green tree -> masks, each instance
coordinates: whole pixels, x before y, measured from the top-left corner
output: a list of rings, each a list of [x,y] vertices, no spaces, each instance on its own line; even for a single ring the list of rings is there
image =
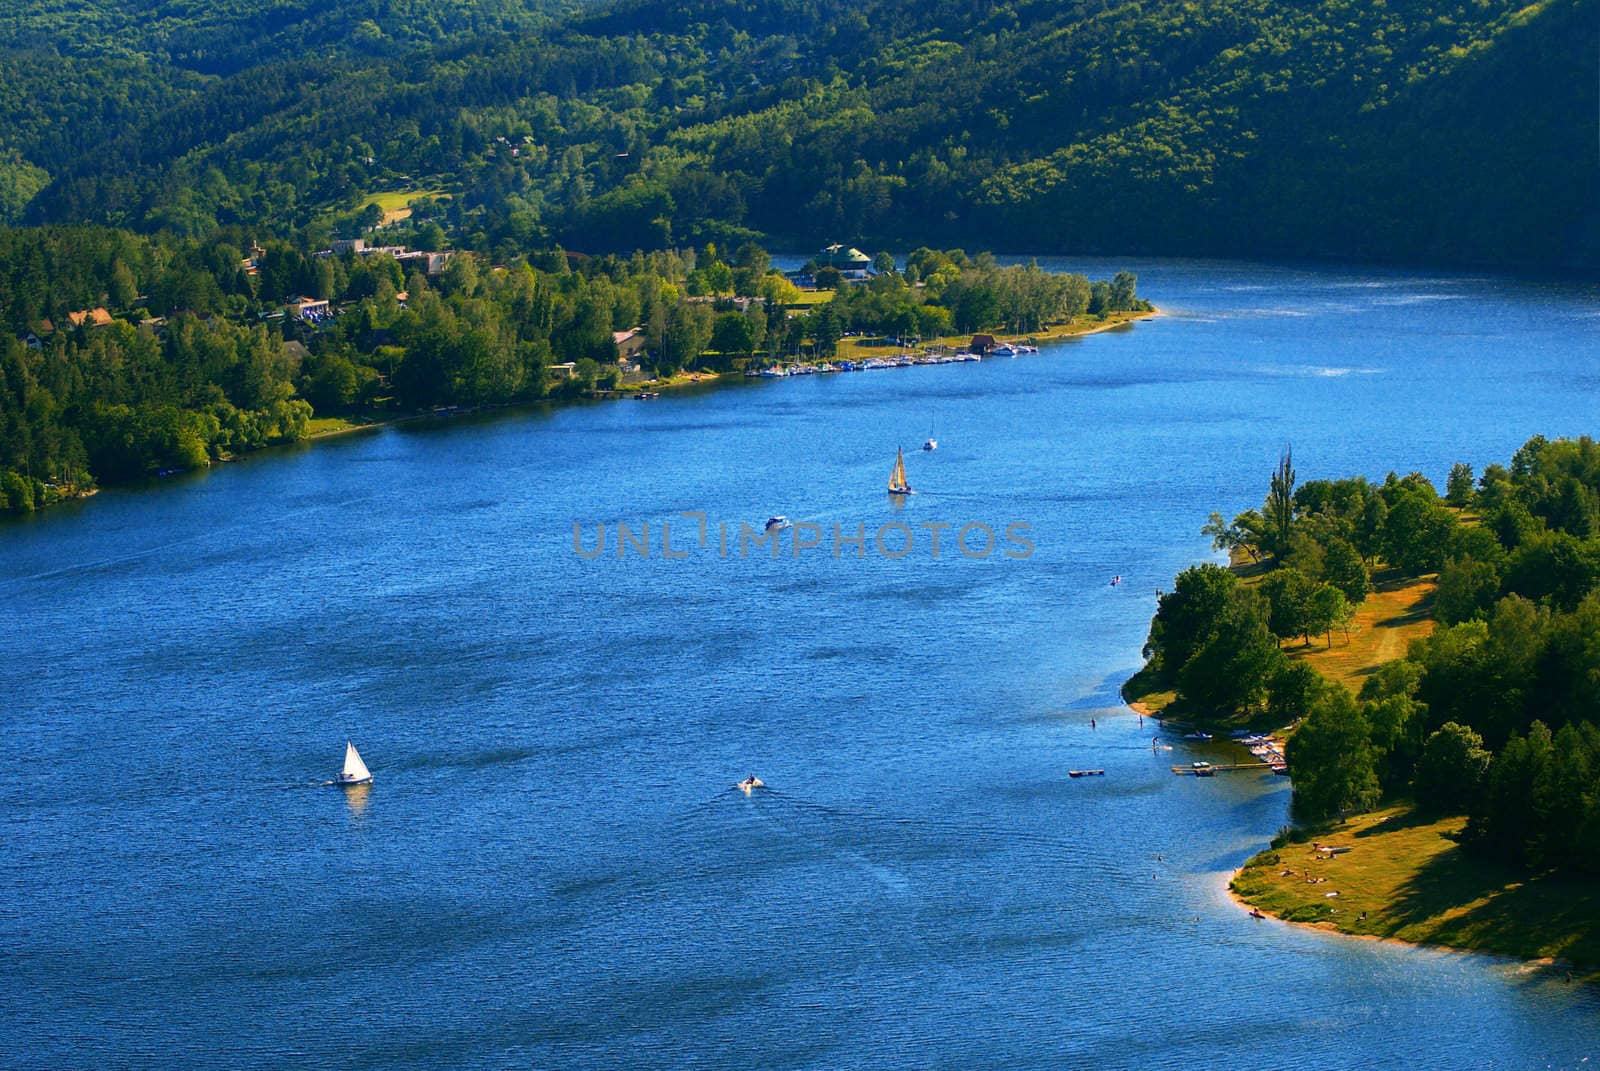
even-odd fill
[[[1443,563],[1443,559],[1458,524],[1456,517],[1440,505],[1431,491],[1403,490],[1389,507],[1383,530],[1383,554],[1389,563],[1410,576],[1438,571]]]
[[[1323,572],[1324,580],[1339,589],[1350,603],[1358,604],[1364,601],[1371,589],[1370,575],[1358,550],[1349,540],[1335,537],[1324,545]]]
[[[1285,659],[1267,625],[1269,611],[1265,600],[1254,591],[1235,587],[1207,639],[1178,672],[1178,686],[1184,698],[1207,715],[1221,717],[1254,711],[1266,699],[1269,680]]]
[[[1416,767],[1415,792],[1418,805],[1435,813],[1464,813],[1475,805],[1491,762],[1491,755],[1483,746],[1482,738],[1469,727],[1452,721],[1446,723],[1427,738]]]
[[[1246,518],[1255,514],[1242,515],[1233,522],[1227,522],[1220,512],[1212,512],[1201,530],[1201,534],[1211,537],[1213,550],[1227,552],[1231,555],[1236,551],[1243,551],[1254,561],[1260,561],[1260,554],[1255,543],[1259,527],[1250,525]]]
[[[1295,473],[1292,464],[1292,450],[1286,449],[1269,482],[1269,491],[1264,508],[1266,547],[1276,558],[1280,558],[1289,550],[1295,517],[1294,498]]]
[[[724,366],[731,357],[748,356],[755,350],[757,339],[753,324],[746,316],[737,312],[727,312],[717,316],[709,344],[710,348],[722,354]]]
[[[1326,679],[1306,662],[1286,660],[1273,674],[1268,682],[1267,713],[1273,723],[1283,725],[1297,721],[1306,715],[1329,685]]]
[[[1332,645],[1331,633],[1334,629],[1347,625],[1350,618],[1351,609],[1342,591],[1330,584],[1322,584],[1312,591],[1305,604],[1305,627],[1309,635],[1326,634],[1330,649]]]
[[[1439,621],[1448,625],[1488,616],[1499,594],[1501,584],[1499,572],[1493,564],[1468,557],[1461,559],[1448,559],[1440,571],[1434,599],[1434,613]]]
[[[1186,569],[1176,577],[1174,591],[1160,595],[1143,653],[1160,680],[1166,683],[1175,682],[1178,673],[1210,635],[1238,584],[1237,578],[1229,571],[1214,564],[1207,563]]]
[[[1474,496],[1474,474],[1471,466],[1463,462],[1458,462],[1452,466],[1448,476],[1446,486],[1446,500],[1452,507],[1465,508],[1471,504]]]
[[[1367,810],[1377,803],[1381,794],[1370,737],[1371,729],[1355,700],[1345,688],[1335,685],[1322,695],[1303,724],[1289,741],[1285,757],[1294,773],[1294,807],[1298,817],[1314,821]]]
[[[1267,599],[1270,610],[1269,625],[1273,634],[1282,640],[1301,635],[1309,646],[1313,623],[1310,613],[1310,600],[1316,588],[1312,581],[1297,569],[1284,567],[1268,575],[1261,583],[1260,589]]]

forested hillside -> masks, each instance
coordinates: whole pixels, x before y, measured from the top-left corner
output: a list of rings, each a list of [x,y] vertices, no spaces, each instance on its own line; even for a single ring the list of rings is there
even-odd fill
[[[109,0],[70,9],[60,0],[32,0],[0,21],[6,94],[0,97],[0,221],[100,223],[197,237],[233,223],[270,235],[360,233],[377,219],[360,211],[373,193],[429,190],[450,194],[438,221],[462,243],[490,251],[554,242],[594,252],[762,236],[812,249],[824,239],[1040,250],[1335,256],[1547,267],[1600,263],[1600,217],[1592,124],[1597,102],[1591,11],[1576,0],[1396,0],[1390,3],[1157,0],[1143,4],[870,0],[599,0],[583,5],[447,0],[368,0],[335,8],[299,0],[165,4],[149,15]]]
[[[1600,447],[1591,437],[1552,441],[1535,435],[1505,465],[1490,464],[1476,481],[1468,464],[1453,466],[1444,497],[1421,474],[1391,475],[1379,486],[1359,477],[1299,485],[1288,457],[1272,477],[1266,503],[1229,521],[1216,514],[1206,528],[1218,548],[1239,548],[1272,567],[1257,583],[1212,563],[1186,569],[1159,600],[1146,649],[1150,661],[1130,688],[1175,687],[1192,718],[1298,724],[1286,751],[1299,818],[1316,821],[1368,810],[1384,799],[1412,799],[1423,813],[1470,815],[1465,837],[1469,849],[1532,869],[1595,873],[1600,865],[1600,577]],[[1407,577],[1438,574],[1431,611],[1440,628],[1412,642],[1403,657],[1378,665],[1355,691],[1286,656],[1282,645],[1347,627],[1350,603],[1366,599],[1373,566]]]

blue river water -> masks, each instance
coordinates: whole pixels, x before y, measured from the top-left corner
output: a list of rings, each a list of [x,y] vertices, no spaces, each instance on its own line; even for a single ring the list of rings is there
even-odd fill
[[[1208,514],[1257,504],[1281,450],[1291,443],[1300,478],[1420,470],[1441,485],[1451,462],[1502,463],[1527,436],[1592,434],[1600,420],[1600,294],[1594,287],[1474,276],[1181,261],[1047,261],[1098,276],[1129,266],[1165,316],[1009,360],[746,383],[672,396],[406,424],[125,489],[0,527],[0,1064],[10,1068],[164,1068],[195,1060],[226,1068],[1064,1067],[1575,1068],[1600,1055],[1600,997],[1534,965],[1339,937],[1248,917],[1225,897],[1227,875],[1287,822],[1288,784],[1267,774],[1174,778],[1168,766],[1226,750],[1153,735],[1116,697],[1135,668],[1158,586],[1211,552],[1199,529]],[[348,736],[376,774],[369,791],[330,788]],[[738,539],[773,513],[795,520],[776,559]],[[897,502],[883,491],[898,446],[918,494]],[[616,546],[618,522],[650,532],[650,556]],[[746,797],[731,786],[753,772],[769,786]]]

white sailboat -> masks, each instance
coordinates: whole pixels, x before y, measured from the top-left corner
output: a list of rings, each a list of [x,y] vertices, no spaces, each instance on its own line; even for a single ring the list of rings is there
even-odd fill
[[[347,748],[343,768],[336,781],[340,785],[358,785],[370,783],[372,779],[372,775],[368,768],[351,742],[347,739]]]
[[[889,494],[908,495],[914,493],[909,486],[906,477],[902,450],[897,449],[897,459],[888,484],[888,490]]]

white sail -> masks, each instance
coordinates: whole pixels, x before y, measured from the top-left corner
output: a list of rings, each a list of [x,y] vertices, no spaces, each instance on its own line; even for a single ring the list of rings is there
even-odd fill
[[[347,740],[347,749],[340,781],[353,783],[370,780],[372,775],[352,743]]]

